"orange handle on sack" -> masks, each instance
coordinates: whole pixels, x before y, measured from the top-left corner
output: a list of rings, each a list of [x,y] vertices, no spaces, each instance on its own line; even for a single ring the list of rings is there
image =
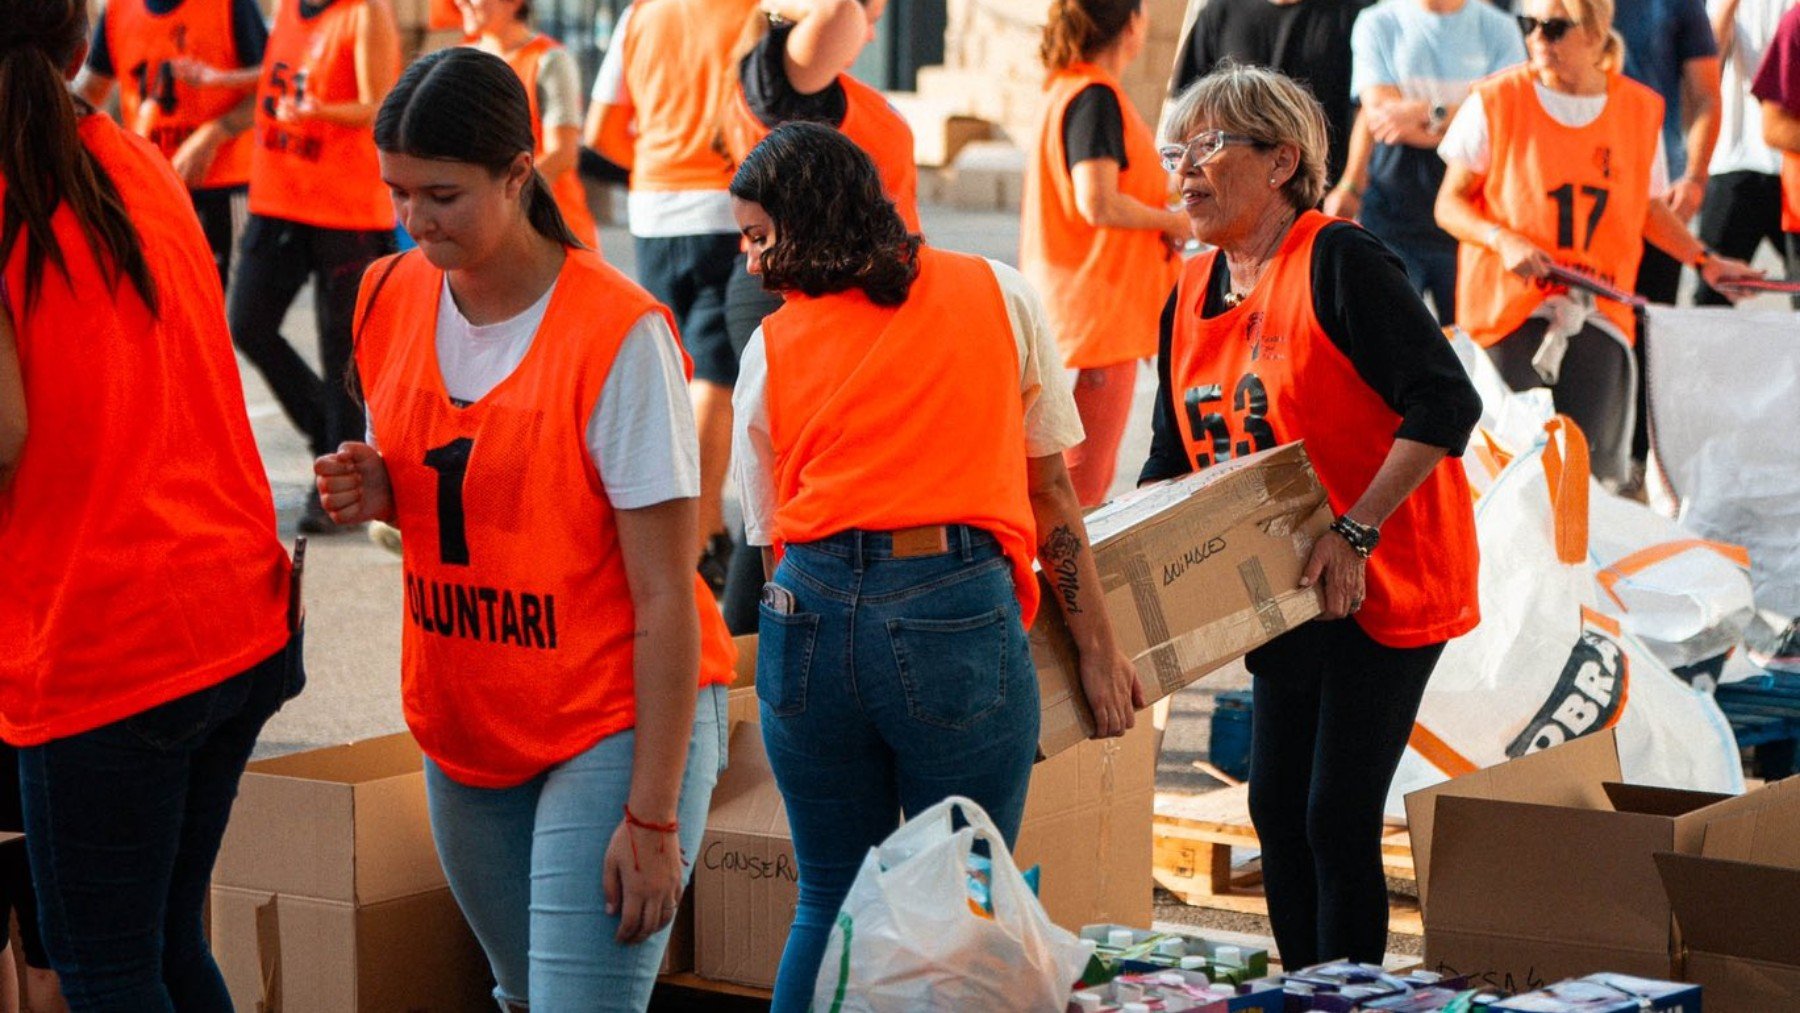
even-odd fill
[[[1581,429],[1567,416],[1558,415],[1544,425],[1548,439],[1542,458],[1553,511],[1553,533],[1559,560],[1567,565],[1582,562],[1588,555],[1588,540],[1590,463],[1587,443]],[[1562,436],[1560,447],[1557,437]]]

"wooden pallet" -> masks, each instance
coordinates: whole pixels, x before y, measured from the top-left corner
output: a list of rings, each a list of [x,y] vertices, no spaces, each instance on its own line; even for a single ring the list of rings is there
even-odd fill
[[[1259,844],[1248,814],[1248,786],[1237,786],[1200,795],[1157,794],[1155,801],[1153,866],[1156,882],[1191,905],[1267,916],[1267,906],[1259,871],[1233,872],[1231,857],[1233,847],[1257,848]],[[1410,880],[1416,879],[1408,831],[1402,827],[1385,828],[1382,843],[1384,871],[1391,878]],[[1390,904],[1390,930],[1415,936],[1423,932],[1416,898],[1395,897]]]

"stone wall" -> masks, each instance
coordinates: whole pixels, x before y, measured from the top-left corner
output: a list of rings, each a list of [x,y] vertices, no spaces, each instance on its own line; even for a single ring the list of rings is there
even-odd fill
[[[945,65],[921,69],[918,88],[921,95],[959,104],[962,112],[996,123],[1015,144],[1029,145],[1038,115],[1044,72],[1037,53],[1048,8],[1046,0],[949,0]],[[1123,82],[1138,111],[1154,126],[1159,116],[1170,70],[1182,29],[1188,0],[1144,0],[1150,16],[1150,39],[1143,53],[1128,70]]]

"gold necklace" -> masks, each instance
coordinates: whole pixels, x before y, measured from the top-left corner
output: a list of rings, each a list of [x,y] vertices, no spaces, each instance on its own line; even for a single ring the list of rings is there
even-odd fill
[[[1290,216],[1286,224],[1279,230],[1265,256],[1259,260],[1255,278],[1241,291],[1233,285],[1229,287],[1223,298],[1225,308],[1234,309],[1245,300],[1260,280],[1269,262],[1279,249],[1298,217],[1298,212],[1293,212]],[[1228,261],[1228,283],[1230,280],[1230,270]]]

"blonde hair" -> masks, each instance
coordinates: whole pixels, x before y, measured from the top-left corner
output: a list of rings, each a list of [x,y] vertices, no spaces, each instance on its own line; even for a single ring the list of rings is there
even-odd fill
[[[1603,34],[1603,40],[1600,67],[1608,72],[1623,72],[1625,57],[1625,43],[1621,34],[1613,28],[1615,8],[1614,0],[1562,0],[1564,5],[1583,30],[1591,30],[1597,27]]]
[[[1294,173],[1281,189],[1297,210],[1315,208],[1324,197],[1329,142],[1323,108],[1308,89],[1279,72],[1226,60],[1183,92],[1167,110],[1162,135],[1173,143],[1184,142],[1201,120],[1220,130],[1244,134],[1266,145],[1293,144],[1300,153]]]
[[[1142,7],[1142,0],[1052,0],[1039,49],[1040,58],[1047,69],[1054,72],[1091,57],[1117,39],[1128,27],[1131,19]]]

